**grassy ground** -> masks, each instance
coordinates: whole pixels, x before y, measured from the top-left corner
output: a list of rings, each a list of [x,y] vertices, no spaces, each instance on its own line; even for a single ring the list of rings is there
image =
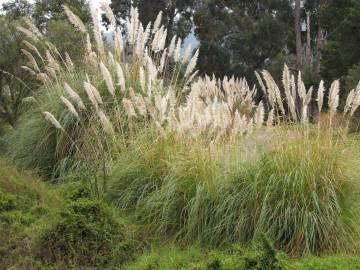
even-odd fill
[[[0,269],[134,269],[185,269],[328,269],[360,269],[360,257],[353,255],[338,255],[319,257],[304,257],[300,259],[291,259],[284,254],[274,249],[271,242],[264,235],[260,235],[250,244],[246,247],[238,245],[224,246],[218,249],[202,247],[196,244],[178,246],[165,238],[155,238],[141,226],[131,222],[114,207],[105,203],[94,194],[90,188],[80,180],[62,184],[45,184],[36,177],[28,172],[20,172],[2,158],[0,161]]]

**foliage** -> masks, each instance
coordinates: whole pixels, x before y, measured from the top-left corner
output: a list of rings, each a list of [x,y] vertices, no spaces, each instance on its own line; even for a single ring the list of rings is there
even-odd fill
[[[20,21],[12,19],[11,14],[7,16],[0,16],[0,37],[1,35],[0,44],[0,117],[1,121],[9,125],[14,126],[18,118],[25,108],[22,100],[31,94],[32,86],[34,86],[32,75],[27,71],[22,69],[21,66],[24,65],[24,60],[20,50],[22,41],[24,37],[16,29],[20,22]]]
[[[57,48],[61,55],[65,55],[65,53],[68,53],[71,59],[75,65],[79,67],[82,66],[84,60],[83,55],[85,54],[84,49],[82,45],[84,41],[84,37],[77,31],[71,26],[69,22],[63,20],[53,21],[53,20],[48,23],[47,28],[47,32],[46,36],[50,42],[52,42]],[[78,46],[74,46],[74,44],[78,44]]]
[[[194,21],[196,26],[195,33],[201,44],[200,51],[200,56],[201,62],[199,63],[200,71],[204,74],[210,74],[214,73],[218,76],[231,75],[251,76],[254,70],[264,68],[264,65],[281,52],[292,37],[291,28],[289,27],[291,10],[289,1],[243,1],[239,3],[236,1],[221,1],[213,0],[211,1],[204,1],[196,11],[194,17]],[[217,62],[222,63],[223,66],[215,63]]]
[[[349,70],[355,65],[359,63],[360,57],[359,50],[357,49],[360,43],[359,22],[360,24],[360,5],[359,1],[349,0],[331,0],[325,5],[321,15],[321,23],[324,29],[328,31],[328,37],[323,49],[323,55],[321,73],[324,78],[328,80],[335,78],[339,78],[347,74]]]
[[[192,19],[193,9],[196,5],[196,1],[192,0],[178,0],[176,1],[160,0],[153,1],[139,0],[134,1],[126,0],[115,1],[111,1],[111,8],[119,20],[129,15],[131,6],[138,7],[141,21],[145,26],[150,22],[154,22],[158,14],[161,10],[163,13],[163,22],[168,31],[169,37],[167,41],[169,42],[172,36],[177,35],[183,39],[192,31]],[[105,23],[109,23],[105,16],[103,18]]]
[[[12,0],[10,1],[5,2],[7,3],[3,3],[1,8],[4,12],[11,13],[6,15],[12,16],[15,19],[22,17],[31,15],[33,11],[33,6],[26,0]]]
[[[85,0],[68,1],[50,0],[40,0],[35,2],[34,8],[34,12],[33,17],[36,22],[36,25],[41,29],[46,29],[49,21],[53,20],[57,21],[58,20],[63,20],[67,18],[63,10],[62,5],[67,5],[71,7],[82,20],[86,23],[90,22],[90,17],[88,5]]]
[[[50,189],[41,183],[40,180],[35,178],[28,173],[19,173],[14,167],[10,165],[1,157],[0,162],[0,240],[1,244],[0,248],[0,269],[6,269],[16,265],[20,268],[35,269],[39,269],[42,264],[35,259],[32,259],[31,234],[31,227],[35,225],[38,221],[49,215],[53,208],[55,210],[61,201],[53,189]]]
[[[54,269],[76,269],[88,267],[104,267],[119,266],[134,256],[138,251],[139,243],[134,240],[133,228],[121,218],[117,212],[99,200],[94,199],[87,184],[75,183],[64,184],[57,187],[44,184],[39,180],[26,173],[20,173],[12,166],[0,159],[0,239],[2,244],[0,248],[0,269]]]
[[[266,261],[266,256],[260,256],[266,251],[263,249],[258,249],[251,247],[246,249],[238,246],[221,250],[209,250],[201,248],[197,246],[193,246],[182,248],[174,246],[168,246],[164,247],[154,248],[140,256],[133,262],[128,264],[124,269],[129,270],[138,270],[153,269],[170,270],[172,269],[187,270],[246,270],[265,269],[274,270],[278,269],[287,270],[303,269],[310,270],[337,270],[360,269],[360,261],[358,257],[354,256],[340,254],[331,256],[319,257],[307,257],[300,259],[290,259],[280,253],[277,253],[278,261],[278,265],[264,264],[258,264]]]
[[[130,258],[133,251],[134,245],[131,241],[131,237],[126,230],[126,227],[117,220],[109,208],[101,202],[81,198],[71,202],[60,212],[60,216],[58,220],[53,221],[49,227],[44,229],[38,237],[37,242],[40,258],[47,263],[65,262],[66,264],[82,266],[97,266],[113,264],[119,265]]]
[[[358,83],[360,80],[360,64],[356,64],[358,65],[354,65],[354,67],[349,70],[347,75],[345,77],[345,81],[346,89],[354,89],[357,87]]]

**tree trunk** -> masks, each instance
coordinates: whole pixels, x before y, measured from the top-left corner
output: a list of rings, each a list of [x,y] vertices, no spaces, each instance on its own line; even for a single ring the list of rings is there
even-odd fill
[[[310,12],[308,12],[306,13],[307,23],[307,36],[306,53],[306,64],[310,69],[312,65],[312,57],[311,40],[311,29],[310,16]]]
[[[319,24],[318,28],[317,39],[316,57],[315,67],[314,68],[315,72],[320,73],[321,65],[321,52],[323,44],[324,34],[323,30]]]
[[[296,44],[296,60],[297,68],[301,68],[302,64],[302,50],[301,31],[300,21],[301,9],[301,0],[296,0],[295,5],[295,26]]]
[[[168,33],[166,40],[166,45],[168,46],[170,44],[171,40],[176,33],[174,33],[174,26],[176,14],[176,9],[175,7],[171,7],[169,11],[169,19],[167,27]]]

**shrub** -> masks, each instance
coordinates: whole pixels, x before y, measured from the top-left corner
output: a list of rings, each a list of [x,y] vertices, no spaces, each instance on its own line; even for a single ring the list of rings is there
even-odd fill
[[[60,217],[49,226],[41,231],[37,239],[38,255],[41,259],[47,263],[65,262],[67,265],[88,266],[97,266],[97,267],[114,264],[121,264],[130,258],[134,248],[134,244],[125,225],[118,221],[114,216],[110,209],[104,204],[98,201],[83,198],[69,203],[60,214]]]
[[[59,204],[59,199],[53,191],[47,190],[45,186],[37,179],[28,173],[20,173],[11,165],[0,158],[0,249],[0,269],[11,269],[12,266],[15,269],[46,269],[39,266],[41,264],[33,258],[32,251],[32,235],[31,228],[40,220],[47,216],[51,208]]]

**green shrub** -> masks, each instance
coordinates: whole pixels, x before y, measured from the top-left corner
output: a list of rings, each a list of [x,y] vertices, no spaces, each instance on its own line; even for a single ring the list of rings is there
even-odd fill
[[[48,215],[50,209],[59,204],[59,199],[54,192],[50,190],[37,179],[28,173],[20,173],[12,166],[0,158],[0,250],[0,269],[44,269],[36,259],[32,256],[32,234],[31,229],[35,224]]]
[[[65,262],[69,265],[88,266],[100,266],[109,265],[114,263],[121,264],[131,257],[134,248],[134,244],[125,225],[118,221],[114,216],[110,208],[103,203],[85,198],[81,198],[68,204],[60,214],[60,217],[49,226],[41,231],[38,237],[36,245],[38,248],[38,256],[47,263]]]

